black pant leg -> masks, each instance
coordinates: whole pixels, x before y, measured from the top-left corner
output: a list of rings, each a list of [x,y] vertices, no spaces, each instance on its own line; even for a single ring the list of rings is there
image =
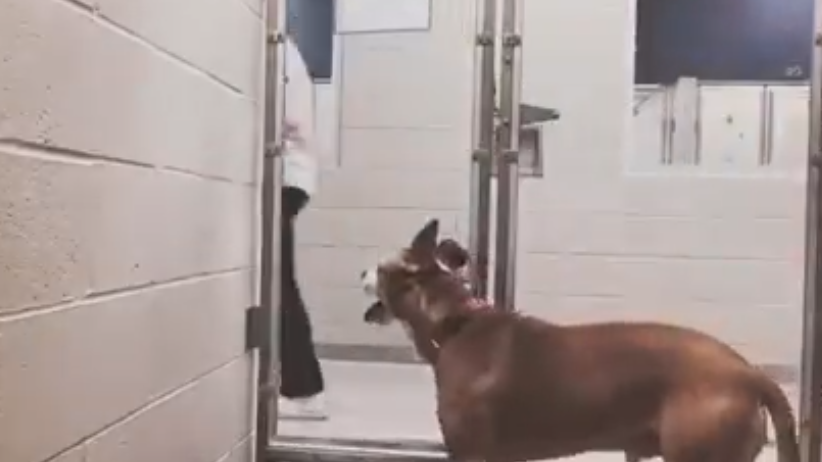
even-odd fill
[[[295,266],[295,233],[294,221],[309,199],[305,192],[299,189],[287,187],[282,190],[282,202],[283,214],[281,223],[281,293],[280,316],[281,394],[288,398],[309,397],[324,391],[324,379],[314,346],[311,323],[297,282]]]

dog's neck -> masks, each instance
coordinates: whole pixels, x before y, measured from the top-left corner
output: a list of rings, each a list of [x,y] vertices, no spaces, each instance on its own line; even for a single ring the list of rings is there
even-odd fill
[[[435,364],[438,359],[440,348],[455,335],[479,313],[494,310],[493,304],[488,301],[474,295],[470,289],[458,278],[452,277],[428,281],[425,292],[418,301],[418,308],[406,311],[403,322],[405,329],[412,339],[419,354],[430,364]]]
[[[448,309],[432,310],[436,314],[432,316],[426,316],[420,311],[418,316],[408,319],[404,322],[406,331],[411,338],[419,355],[427,362],[432,365],[437,362],[441,348],[468,323],[473,319],[473,315],[483,312],[493,311],[493,305],[486,300],[468,294],[464,297],[457,297],[451,300],[442,300],[432,301],[432,306],[438,305]]]

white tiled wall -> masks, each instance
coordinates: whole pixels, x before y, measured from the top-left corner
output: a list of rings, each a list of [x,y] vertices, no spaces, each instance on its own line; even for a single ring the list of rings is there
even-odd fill
[[[721,120],[734,113],[735,133],[712,122],[705,130],[700,156],[713,175],[684,170],[648,169],[647,156],[653,154],[661,121],[632,115],[634,9],[623,2],[525,0],[523,101],[560,109],[562,120],[545,128],[545,177],[525,179],[521,187],[519,278],[519,308],[557,322],[615,319],[655,319],[697,326],[732,343],[758,362],[798,363],[804,193],[801,151],[805,117],[793,101],[802,96],[780,95],[775,124],[774,167],[790,175],[738,175],[728,167],[727,155],[746,158],[732,163],[750,165],[745,151],[757,134],[738,130],[752,116],[737,104],[728,105],[738,92],[718,90],[707,97],[706,117]],[[366,328],[360,321],[364,301],[357,287],[358,270],[385,248],[393,249],[405,242],[427,216],[438,215],[462,236],[466,233],[472,64],[471,27],[467,1],[435,2],[434,29],[429,33],[342,37],[342,66],[336,82],[340,89],[338,163],[329,167],[313,209],[302,219],[302,270],[321,342],[404,344],[403,334]]]

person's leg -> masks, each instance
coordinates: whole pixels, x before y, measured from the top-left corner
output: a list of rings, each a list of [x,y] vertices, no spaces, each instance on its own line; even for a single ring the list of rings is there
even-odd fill
[[[283,308],[281,337],[282,379],[280,391],[285,398],[307,398],[315,396],[324,391],[324,380],[313,343],[313,336],[309,317],[301,299],[297,295],[287,308]]]
[[[280,307],[281,333],[280,338],[281,372],[282,376],[280,392],[283,397],[288,398],[299,404],[298,409],[291,410],[295,417],[323,418],[324,415],[317,402],[311,402],[311,398],[317,398],[324,389],[324,379],[314,347],[311,323],[297,281],[295,266],[295,245],[294,222],[296,217],[308,201],[307,195],[300,189],[285,187],[282,192],[282,202],[283,212],[281,233],[281,302]],[[288,409],[283,409],[284,418],[289,415]]]

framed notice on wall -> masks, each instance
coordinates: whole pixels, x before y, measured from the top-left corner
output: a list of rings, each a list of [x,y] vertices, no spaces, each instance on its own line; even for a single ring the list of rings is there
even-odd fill
[[[427,31],[431,26],[431,0],[336,0],[336,22],[335,26],[337,34],[348,34],[369,33]]]

